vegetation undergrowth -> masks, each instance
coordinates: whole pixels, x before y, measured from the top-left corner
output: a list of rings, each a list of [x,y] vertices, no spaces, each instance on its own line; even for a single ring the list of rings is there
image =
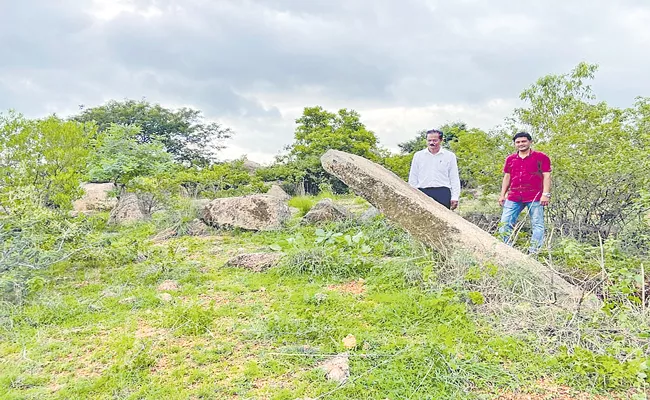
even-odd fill
[[[21,304],[2,303],[0,335],[1,393],[3,398],[142,398],[228,397],[290,399],[301,397],[342,399],[356,398],[486,398],[502,392],[532,389],[540,379],[549,379],[589,392],[625,391],[646,386],[647,344],[632,349],[621,331],[588,347],[578,346],[559,333],[508,329],[485,315],[508,315],[485,312],[492,299],[473,285],[482,277],[472,268],[464,273],[463,284],[455,285],[439,272],[443,269],[464,267],[447,264],[381,217],[364,224],[355,220],[312,227],[291,223],[283,231],[262,233],[223,231],[204,237],[180,235],[165,241],[152,240],[163,226],[160,220],[94,231],[104,246],[34,273],[40,284],[29,286]],[[261,274],[223,265],[228,258],[243,251],[282,252],[282,264]],[[349,353],[351,376],[343,387],[327,381],[317,367],[332,354]],[[572,329],[583,332],[603,321],[602,315],[584,315],[572,321]],[[640,316],[629,309],[615,309],[619,331]],[[341,340],[350,334],[357,342],[347,349]],[[161,285],[172,280],[177,286],[166,290]],[[555,311],[560,321],[571,316]],[[548,324],[543,327],[557,330],[559,325]],[[534,314],[519,310],[517,316]]]
[[[339,199],[345,196],[335,194],[330,191],[322,191],[316,195],[306,195],[294,196],[289,200],[288,205],[291,207],[297,208],[299,211],[298,215],[303,216],[311,210],[311,209],[317,202],[326,198],[335,199]]]

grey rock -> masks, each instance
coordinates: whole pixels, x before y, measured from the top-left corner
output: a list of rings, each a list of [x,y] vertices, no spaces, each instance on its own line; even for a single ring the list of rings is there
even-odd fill
[[[371,220],[375,218],[381,214],[378,209],[373,206],[370,206],[359,218],[360,221],[365,222],[371,221]]]
[[[212,201],[204,208],[202,218],[205,223],[216,228],[239,228],[247,230],[264,231],[280,229],[286,220],[290,219],[290,212],[288,206],[278,198],[266,195],[250,195],[250,196],[216,199]]]
[[[175,229],[171,228],[167,228],[160,232],[155,235],[153,239],[155,241],[164,241],[168,240],[177,235],[177,231]]]
[[[136,194],[127,192],[121,195],[115,208],[111,211],[109,219],[109,224],[119,224],[140,221],[149,218],[149,214],[145,211],[147,208],[140,200]]]
[[[281,258],[281,254],[277,253],[251,253],[247,254],[242,254],[234,257],[227,261],[226,266],[239,267],[248,269],[254,272],[261,272],[275,266]]]
[[[250,173],[254,173],[257,169],[261,168],[263,166],[261,164],[251,160],[245,159],[243,165],[246,170]]]
[[[189,225],[187,229],[187,234],[190,236],[208,236],[211,232],[209,226],[199,219],[194,219]]]
[[[273,184],[266,194],[270,196],[276,197],[283,201],[287,201],[292,198],[278,185],[276,184]]]
[[[340,221],[351,218],[352,214],[344,207],[336,204],[331,199],[327,198],[320,201],[312,207],[308,213],[303,217],[302,222],[304,224],[312,224],[321,222]]]

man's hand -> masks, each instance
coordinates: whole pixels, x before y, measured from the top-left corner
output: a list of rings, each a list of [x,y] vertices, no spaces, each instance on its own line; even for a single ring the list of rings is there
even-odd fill
[[[543,206],[547,206],[549,204],[550,198],[545,196],[542,196],[540,199],[540,204]]]
[[[455,210],[458,206],[459,201],[457,200],[451,200],[450,207],[451,210]]]
[[[504,195],[500,195],[498,201],[499,205],[503,207],[504,203],[505,203],[506,197]]]

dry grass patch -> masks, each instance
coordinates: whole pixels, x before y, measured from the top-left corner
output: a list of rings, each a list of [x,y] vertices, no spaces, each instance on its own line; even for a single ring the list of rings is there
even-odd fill
[[[349,282],[341,284],[333,285],[328,285],[327,289],[332,291],[336,291],[349,294],[360,295],[364,294],[366,290],[365,286],[365,282],[362,278],[358,280]]]
[[[557,384],[550,380],[542,379],[535,383],[532,387],[522,392],[510,392],[501,390],[494,394],[496,400],[625,400],[637,398],[647,398],[648,393],[644,395],[639,391],[633,390],[623,393],[612,393],[605,395],[600,395],[583,392],[573,389],[567,386]]]

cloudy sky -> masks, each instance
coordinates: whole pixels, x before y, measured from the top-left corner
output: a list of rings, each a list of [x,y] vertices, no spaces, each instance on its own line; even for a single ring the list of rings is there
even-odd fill
[[[615,105],[629,106],[636,95],[650,96],[650,3],[646,0],[528,0],[480,0],[157,0],[0,0],[0,110],[14,109],[34,118],[54,113],[64,116],[77,112],[79,105],[96,106],[110,99],[143,98],[172,107],[189,106],[201,109],[206,116],[233,128],[236,133],[223,157],[232,158],[245,154],[258,162],[267,162],[293,139],[294,122],[305,106],[320,105],[328,109],[351,108],[360,112],[364,123],[377,133],[382,145],[392,149],[419,130],[459,120],[487,130],[499,124],[518,104],[518,93],[544,74],[569,72],[580,60],[601,65],[594,86],[599,97]]]

